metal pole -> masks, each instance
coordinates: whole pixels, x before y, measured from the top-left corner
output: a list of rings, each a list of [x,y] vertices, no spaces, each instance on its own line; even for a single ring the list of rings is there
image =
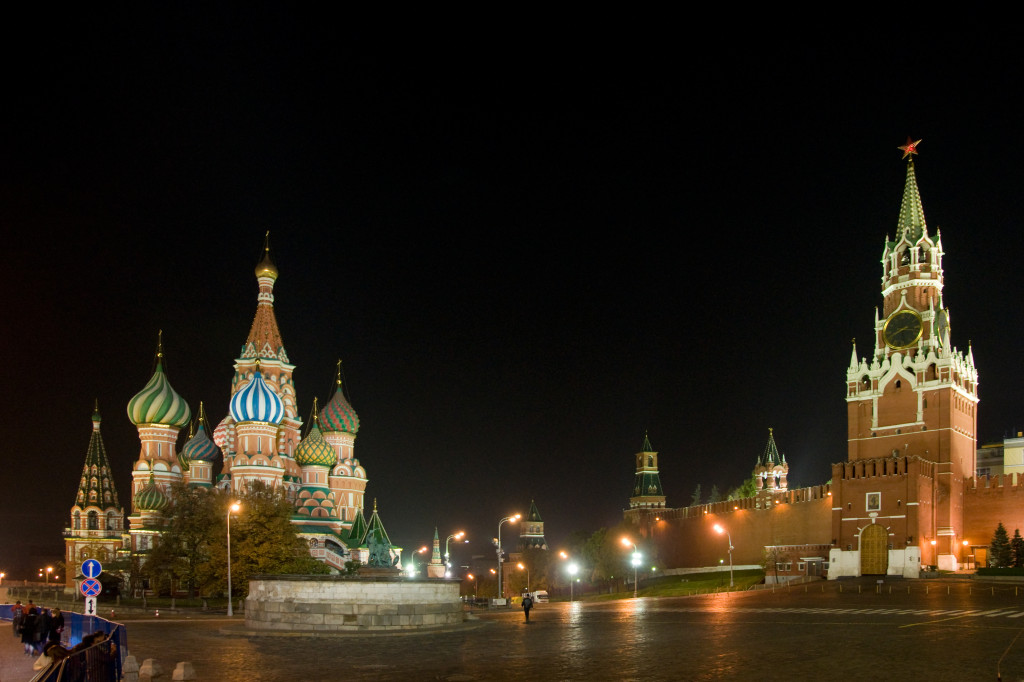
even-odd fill
[[[734,548],[731,539],[731,534],[727,533],[729,540],[730,574],[730,588],[734,588],[733,559],[732,553]]]
[[[229,617],[233,616],[231,577],[231,552],[230,529],[231,506],[229,505],[227,513],[227,587],[228,597],[227,614]]]

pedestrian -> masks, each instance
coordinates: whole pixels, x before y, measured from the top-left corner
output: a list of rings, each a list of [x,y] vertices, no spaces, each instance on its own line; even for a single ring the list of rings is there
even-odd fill
[[[33,641],[34,651],[36,655],[42,654],[44,645],[47,641],[49,634],[49,630],[52,619],[48,609],[39,606],[37,613],[37,617]]]
[[[12,608],[12,624],[13,634],[15,637],[19,637],[21,633],[20,632],[21,624],[25,613],[25,609],[20,600],[17,600],[15,604]]]
[[[529,593],[524,595],[522,602],[522,607],[524,611],[525,617],[525,622],[529,624],[529,614],[531,609],[533,605],[533,600]]]
[[[59,608],[54,608],[52,614],[47,640],[48,644],[60,644],[64,627],[64,618]]]
[[[21,639],[23,646],[25,655],[32,655],[34,652],[34,640],[37,621],[37,613],[35,607],[31,607],[22,619],[21,628]]]

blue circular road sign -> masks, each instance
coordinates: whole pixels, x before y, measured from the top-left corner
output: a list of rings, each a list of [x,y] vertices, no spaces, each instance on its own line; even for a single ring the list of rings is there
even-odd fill
[[[87,597],[94,597],[100,594],[102,587],[100,582],[94,578],[88,578],[82,581],[80,588],[82,594]]]
[[[82,563],[81,570],[83,575],[87,578],[98,578],[102,571],[101,563],[95,559],[89,559]]]

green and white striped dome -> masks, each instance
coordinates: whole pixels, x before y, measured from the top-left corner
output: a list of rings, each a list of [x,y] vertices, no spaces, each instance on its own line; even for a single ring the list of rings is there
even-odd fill
[[[158,357],[157,367],[152,377],[143,389],[130,400],[127,410],[129,418],[136,426],[143,424],[162,424],[181,428],[191,421],[191,411],[187,404],[172,388],[163,371],[162,364]]]
[[[170,503],[170,499],[155,482],[154,474],[151,471],[149,482],[137,492],[133,500],[136,511],[153,511],[157,512],[162,511],[168,507]]]

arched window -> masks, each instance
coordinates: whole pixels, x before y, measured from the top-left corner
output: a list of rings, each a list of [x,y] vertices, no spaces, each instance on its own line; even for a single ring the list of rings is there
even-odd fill
[[[94,511],[90,511],[87,518],[88,530],[99,530],[98,519],[98,514]]]
[[[649,467],[653,467],[654,465],[654,459],[653,455],[648,455],[648,461],[647,466]]]

